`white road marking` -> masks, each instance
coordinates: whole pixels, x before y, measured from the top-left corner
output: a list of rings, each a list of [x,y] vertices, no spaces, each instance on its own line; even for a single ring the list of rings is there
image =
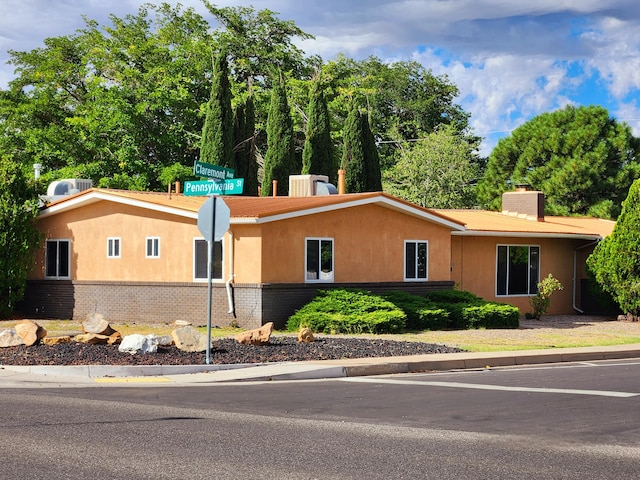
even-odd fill
[[[428,386],[485,390],[517,392],[540,393],[553,393],[579,395],[584,395],[626,398],[632,397],[640,395],[639,393],[608,391],[573,389],[543,388],[507,386],[453,382],[418,381],[374,378],[366,377],[351,377],[339,379],[342,381],[368,383],[379,383],[404,385]]]

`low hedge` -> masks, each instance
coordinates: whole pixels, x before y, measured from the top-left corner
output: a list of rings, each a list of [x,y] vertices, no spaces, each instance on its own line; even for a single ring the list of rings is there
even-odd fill
[[[424,296],[438,307],[448,311],[450,321],[447,327],[453,329],[492,328],[518,328],[520,315],[519,309],[511,305],[486,301],[471,292],[458,290],[437,290],[428,293]]]
[[[449,312],[442,308],[437,307],[433,302],[424,297],[414,295],[401,291],[394,291],[383,294],[383,297],[405,312],[407,318],[406,325],[406,330],[440,330],[446,328],[449,323]]]
[[[355,289],[333,289],[318,291],[314,299],[300,309],[289,318],[287,325],[288,331],[296,331],[305,326],[315,332],[326,333],[346,333],[350,334],[369,333],[375,334],[386,333],[398,333],[404,330],[407,317],[403,311],[392,303],[379,296]]]

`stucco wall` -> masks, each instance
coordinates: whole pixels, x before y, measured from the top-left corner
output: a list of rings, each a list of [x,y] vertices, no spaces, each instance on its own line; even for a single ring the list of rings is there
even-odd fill
[[[452,280],[462,289],[470,291],[487,300],[511,304],[517,306],[523,314],[531,310],[529,303],[529,296],[496,296],[496,265],[497,245],[527,245],[540,247],[540,280],[550,273],[562,283],[564,290],[554,293],[551,300],[550,314],[572,314],[577,312],[573,309],[573,262],[575,249],[591,242],[566,239],[531,239],[512,237],[452,236]],[[581,250],[578,259],[578,278],[584,274],[583,266],[586,250]],[[579,296],[580,289],[575,290]]]

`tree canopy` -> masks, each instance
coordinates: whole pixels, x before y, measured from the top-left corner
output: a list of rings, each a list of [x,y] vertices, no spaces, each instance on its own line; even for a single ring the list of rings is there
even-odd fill
[[[631,314],[636,316],[640,315],[640,238],[638,234],[638,225],[640,225],[640,180],[635,180],[631,186],[622,206],[622,210],[611,235],[605,238],[595,247],[594,251],[588,259],[587,264],[601,288],[612,297],[624,313]]]
[[[546,212],[557,215],[570,215],[575,214],[614,218],[619,214],[621,202],[625,197],[633,180],[640,176],[640,165],[637,159],[639,144],[628,125],[619,123],[610,117],[606,109],[597,106],[581,107],[569,106],[554,112],[541,114],[518,128],[508,137],[501,140],[490,155],[485,176],[478,185],[478,197],[481,204],[491,209],[499,209],[501,196],[504,191],[512,190],[519,183],[525,183],[546,194]]]

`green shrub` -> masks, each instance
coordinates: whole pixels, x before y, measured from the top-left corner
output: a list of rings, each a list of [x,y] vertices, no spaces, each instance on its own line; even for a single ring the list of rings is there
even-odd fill
[[[537,286],[538,290],[537,294],[529,299],[529,302],[533,310],[530,317],[537,320],[540,320],[541,316],[545,314],[550,306],[550,296],[556,291],[563,290],[563,286],[551,273],[548,276],[539,282]]]
[[[445,309],[439,308],[431,301],[424,297],[419,296],[400,291],[394,291],[383,294],[383,298],[391,302],[406,313],[406,329],[411,330],[440,330],[447,327],[449,323],[449,314]]]
[[[466,306],[462,310],[461,314],[464,319],[465,323],[472,326],[468,328],[486,328],[490,329],[501,328],[517,328],[519,325],[519,319],[520,315],[517,307],[511,305],[488,302],[481,305]]]
[[[447,304],[466,303],[471,304],[485,302],[482,298],[470,292],[462,290],[442,289],[444,290],[437,290],[429,291],[424,297],[438,304],[446,303]]]
[[[296,331],[303,327],[307,327],[315,332],[328,333],[348,333],[352,334],[365,333],[398,333],[404,330],[406,323],[406,316],[404,312],[393,304],[379,296],[355,289],[333,289],[318,291],[314,299],[300,309],[289,318],[287,325],[288,331]]]

